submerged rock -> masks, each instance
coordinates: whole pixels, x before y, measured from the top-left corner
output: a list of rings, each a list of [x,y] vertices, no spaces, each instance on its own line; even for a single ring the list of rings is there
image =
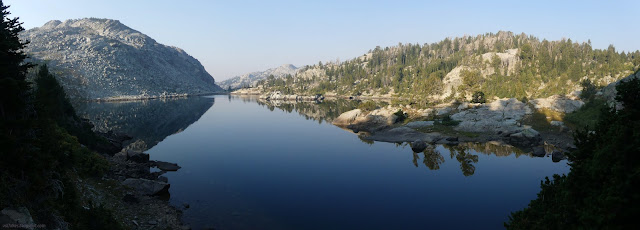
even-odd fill
[[[163,182],[151,180],[143,179],[127,178],[122,184],[132,188],[146,195],[152,195],[150,196],[156,195],[167,194],[170,184]]]
[[[153,161],[152,164],[153,165],[157,167],[159,169],[165,171],[176,171],[181,168],[181,167],[174,163],[165,162],[161,161]]]

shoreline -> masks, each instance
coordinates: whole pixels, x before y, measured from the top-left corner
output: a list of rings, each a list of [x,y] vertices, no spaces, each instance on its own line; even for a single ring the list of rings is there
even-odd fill
[[[121,145],[132,138],[124,134],[117,134],[109,133],[100,135],[109,140],[113,145],[122,147],[119,152],[111,154],[102,154],[109,163],[109,170],[102,178],[79,180],[78,186],[87,200],[93,203],[102,205],[114,211],[117,220],[127,229],[191,229],[189,225],[185,224],[182,219],[182,212],[190,207],[187,203],[179,207],[173,206],[170,202],[170,196],[169,192],[170,184],[167,177],[163,176],[164,173],[180,170],[180,165],[166,162],[149,160],[149,154],[135,150],[135,142],[130,143],[126,146]],[[154,167],[159,169],[154,172],[150,170]]]
[[[137,96],[133,96],[113,97],[105,98],[83,99],[77,101],[90,102],[112,102],[135,101],[147,100],[162,99],[168,99],[185,98],[198,96],[221,95],[226,95],[230,93],[224,92],[212,92],[210,93],[188,94],[173,95],[161,96],[143,96],[145,97]]]

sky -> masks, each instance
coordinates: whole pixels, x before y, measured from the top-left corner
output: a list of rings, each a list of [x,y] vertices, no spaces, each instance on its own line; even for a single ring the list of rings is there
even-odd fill
[[[185,0],[179,1],[151,0],[3,0],[5,5],[10,5],[11,17],[19,17],[26,29],[38,27],[51,20],[61,20],[91,17],[115,19],[163,44],[179,47],[200,61],[207,71],[218,81],[251,72],[264,70],[286,64],[300,66],[336,60],[345,61],[361,55],[378,46],[384,47],[405,43],[434,43],[449,37],[483,34],[502,30],[530,34],[542,39],[555,40],[569,38],[574,41],[585,42],[590,39],[594,48],[605,49],[612,43],[618,51],[634,51],[640,49],[640,32],[637,28],[640,5],[639,0],[619,1],[446,1],[351,1],[346,0],[298,1]]]

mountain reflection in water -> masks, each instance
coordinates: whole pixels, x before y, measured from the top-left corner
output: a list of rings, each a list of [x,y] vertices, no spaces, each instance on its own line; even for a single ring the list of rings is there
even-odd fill
[[[75,107],[81,117],[88,119],[95,125],[95,130],[102,132],[112,131],[126,134],[134,138],[131,142],[135,142],[135,148],[143,151],[151,148],[163,140],[168,136],[181,132],[199,119],[208,109],[212,107],[215,101],[214,97],[190,97],[188,98],[181,98],[161,99],[128,101],[106,102],[93,102],[78,104]]]
[[[217,95],[212,97],[113,103],[90,103],[77,110],[95,123],[98,130],[124,132],[149,143],[148,149],[151,159],[179,164],[183,169],[165,175],[171,183],[171,203],[179,208],[188,203],[190,208],[183,210],[183,221],[196,229],[425,229],[424,220],[434,229],[499,229],[510,213],[526,206],[539,190],[539,182],[547,176],[569,172],[566,164],[552,162],[550,158],[531,157],[518,149],[493,143],[461,143],[455,146],[435,145],[415,154],[408,143],[391,143],[363,141],[356,135],[330,124],[341,113],[358,107],[359,102],[351,100],[326,100],[320,103],[306,102],[263,102],[254,97]]]

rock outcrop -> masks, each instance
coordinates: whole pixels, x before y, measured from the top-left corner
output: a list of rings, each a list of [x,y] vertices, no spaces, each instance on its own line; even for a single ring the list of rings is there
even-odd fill
[[[334,125],[342,127],[345,127],[357,132],[361,131],[365,131],[369,132],[373,131],[390,126],[397,122],[398,116],[394,114],[397,110],[394,110],[389,107],[383,108],[374,110],[368,113],[364,113],[361,109],[357,109],[346,112],[342,114],[333,121]]]
[[[619,83],[623,81],[627,81],[636,78],[640,78],[640,71],[637,71],[637,72],[617,81],[610,84],[603,88],[601,92],[602,92],[602,97],[606,99],[609,104],[614,104],[615,102],[615,97],[617,93],[616,87]],[[620,109],[622,108],[622,105],[617,105],[617,108]]]
[[[556,95],[546,98],[541,98],[528,101],[537,109],[541,109],[544,108],[564,113],[570,113],[575,111],[582,107],[585,103],[579,100],[573,100],[563,96]]]
[[[459,125],[455,128],[456,130],[472,132],[503,131],[501,132],[514,132],[519,130],[518,121],[522,119],[524,115],[529,114],[533,112],[527,105],[513,98],[508,99],[502,99],[471,109],[461,111],[452,115],[451,118],[455,120],[460,121]]]
[[[29,40],[30,43],[25,50],[36,62],[47,62],[52,72],[56,75],[70,97],[81,99],[133,99],[178,96],[209,93],[221,91],[210,74],[203,67],[200,62],[179,48],[159,44],[153,39],[139,32],[124,25],[116,20],[87,18],[83,19],[62,21],[53,20],[40,27],[25,31],[20,34],[21,39]]]

